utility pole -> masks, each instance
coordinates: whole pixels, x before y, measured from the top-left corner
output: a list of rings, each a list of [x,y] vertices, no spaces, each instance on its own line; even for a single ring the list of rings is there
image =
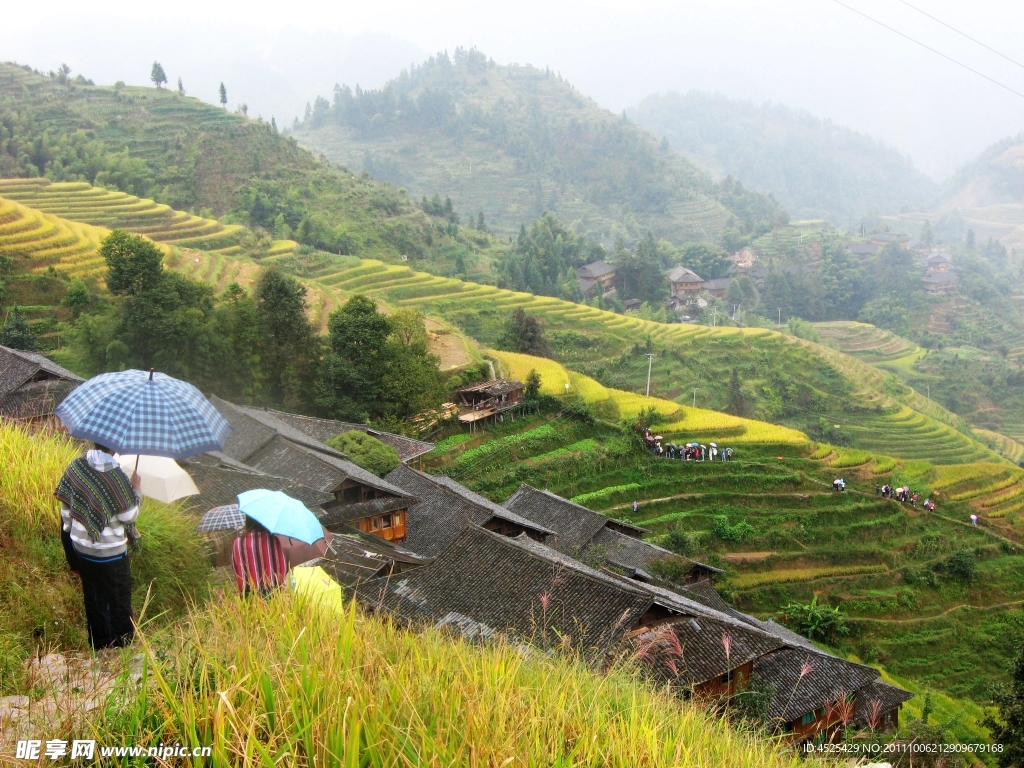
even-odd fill
[[[649,353],[644,356],[647,356],[649,361],[648,373],[647,378],[646,397],[650,398],[650,389],[652,366],[653,360],[656,355]]]
[[[717,306],[713,306],[713,327],[716,327],[717,317]]]
[[[696,394],[698,390],[698,388],[694,388],[693,391],[694,395],[693,396],[693,406],[695,409]]]
[[[927,396],[930,401],[930,384],[926,384],[927,390]]]
[[[778,308],[778,324],[781,325],[781,308],[782,307]]]

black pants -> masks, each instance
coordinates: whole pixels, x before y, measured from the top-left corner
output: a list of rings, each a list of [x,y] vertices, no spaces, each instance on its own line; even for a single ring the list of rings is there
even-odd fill
[[[132,588],[130,566],[127,554],[114,560],[102,561],[89,560],[79,555],[77,564],[82,583],[85,608],[91,645],[95,649],[124,646],[131,643],[134,634],[131,599]]]

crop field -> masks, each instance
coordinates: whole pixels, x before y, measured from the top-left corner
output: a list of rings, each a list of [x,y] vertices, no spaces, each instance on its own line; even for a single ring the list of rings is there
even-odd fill
[[[890,332],[869,324],[851,321],[815,322],[815,327],[821,335],[823,343],[833,346],[845,353],[864,361],[886,369],[901,369],[909,372],[915,362],[925,355],[926,351],[917,345]]]
[[[109,233],[102,228],[70,222],[32,209],[0,196],[0,254],[14,259],[17,268],[32,272],[42,272],[52,266],[59,272],[76,277],[83,277],[101,272],[106,268],[98,253],[99,243]]]
[[[589,427],[571,419],[534,417],[460,439],[456,448],[431,457],[430,471],[449,471],[469,486],[500,503],[523,482],[569,497],[589,508],[644,526],[649,540],[725,569],[718,587],[741,608],[763,617],[777,616],[788,602],[809,602],[812,597],[843,609],[853,630],[835,649],[884,667],[920,690],[938,691],[960,699],[982,701],[1013,652],[1014,629],[1024,619],[1018,602],[1024,600],[1024,530],[987,515],[988,510],[1024,505],[1023,472],[1000,462],[948,465],[901,461],[869,452],[864,463],[845,472],[848,492],[832,494],[830,486],[837,469],[828,463],[838,457],[865,455],[821,444],[818,451],[778,456],[776,445],[737,444],[734,462],[681,462],[632,453],[599,424]],[[875,485],[885,481],[909,485],[923,497],[940,488],[937,514],[876,496]],[[948,559],[961,550],[970,552],[977,565],[974,577],[965,581],[947,571]],[[725,540],[715,532],[722,516],[735,528],[745,522],[751,529],[737,540]],[[980,734],[975,714],[963,721],[962,738]],[[517,452],[518,462],[508,462],[509,446],[535,440],[533,449]],[[459,458],[459,451],[476,450],[471,461]],[[977,528],[968,522],[971,512],[982,517]],[[973,702],[955,705],[977,714]],[[498,444],[495,450],[478,450],[490,441]],[[632,513],[632,500],[640,501],[639,512]]]
[[[490,350],[486,353],[499,360],[503,371],[510,377],[524,380],[532,369],[541,375],[541,392],[557,396],[574,395],[617,420],[632,420],[644,409],[655,409],[662,419],[652,428],[668,440],[684,440],[688,438],[713,439],[717,437],[736,443],[753,443],[803,445],[809,444],[807,436],[797,430],[708,410],[682,406],[672,401],[605,387],[592,379],[570,370],[550,359],[509,352]]]
[[[507,312],[519,307],[542,319],[550,334],[575,334],[574,339],[583,339],[556,349],[554,354],[568,372],[552,366],[541,382],[550,395],[575,379],[577,391],[588,402],[615,400],[603,397],[603,390],[630,393],[645,391],[648,360],[629,348],[647,340],[657,355],[652,371],[652,401],[666,403],[658,409],[684,415],[671,430],[661,429],[673,435],[738,429],[739,421],[702,423],[700,419],[713,418],[694,413],[688,425],[683,425],[695,398],[705,411],[720,413],[727,404],[728,390],[721,385],[728,380],[732,366],[748,373],[772,391],[779,387],[766,376],[765,360],[807,388],[807,396],[815,402],[810,413],[805,406],[777,420],[786,426],[771,426],[776,412],[766,402],[763,416],[759,400],[762,384],[752,384],[748,395],[753,401],[753,419],[766,427],[744,424],[743,434],[749,441],[795,444],[819,416],[839,426],[852,448],[908,460],[925,458],[947,463],[999,460],[997,453],[957,428],[964,428],[962,419],[914,392],[896,397],[882,390],[886,373],[867,363],[833,349],[761,328],[713,328],[692,324],[659,324],[549,297],[540,297],[415,271],[410,267],[363,259],[323,266],[322,270],[304,273],[308,278],[350,294],[359,291],[393,306],[413,307],[445,319],[485,345],[494,345]],[[618,396],[616,415],[639,411],[638,395]],[[521,366],[509,374],[524,379],[530,368]]]
[[[44,213],[55,215],[67,220],[111,229],[122,229],[149,237],[156,242],[228,255],[251,254],[253,248],[245,243],[250,234],[240,225],[224,225],[217,221],[174,210],[168,206],[121,192],[92,186],[85,182],[54,183],[44,178],[30,179],[0,179],[0,196],[16,201]],[[297,244],[292,241],[275,241],[267,254],[287,255],[293,252]]]

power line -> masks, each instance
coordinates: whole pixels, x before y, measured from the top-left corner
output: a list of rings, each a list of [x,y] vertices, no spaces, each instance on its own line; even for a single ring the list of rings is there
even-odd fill
[[[840,0],[832,0],[837,4],[902,37],[934,53],[986,80],[1024,99],[1024,94],[978,71],[942,52],[878,20],[859,10],[848,5]]]
[[[1024,64],[1020,63],[1006,55],[934,16],[904,0],[898,0],[898,1],[916,11],[962,36],[978,45],[1012,63],[1019,67],[1024,68]]]

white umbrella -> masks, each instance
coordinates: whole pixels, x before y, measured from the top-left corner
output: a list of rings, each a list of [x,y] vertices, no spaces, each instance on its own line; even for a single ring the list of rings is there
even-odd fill
[[[117,458],[123,469],[129,476],[136,470],[141,480],[140,492],[145,496],[166,503],[170,503],[178,499],[199,493],[199,490],[189,475],[171,458],[147,455],[122,455]]]

